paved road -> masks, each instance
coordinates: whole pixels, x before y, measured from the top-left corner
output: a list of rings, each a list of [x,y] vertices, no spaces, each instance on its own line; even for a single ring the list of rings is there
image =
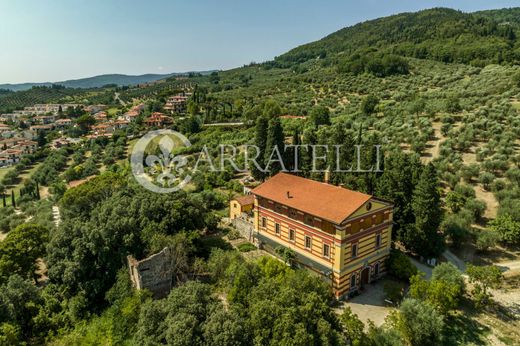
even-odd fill
[[[465,272],[466,268],[464,261],[459,258],[449,250],[445,250],[443,254],[443,255],[447,260],[458,268],[461,272]]]

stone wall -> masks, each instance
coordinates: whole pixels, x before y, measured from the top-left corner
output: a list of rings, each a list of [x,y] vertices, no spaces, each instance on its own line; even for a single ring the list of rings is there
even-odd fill
[[[154,254],[147,258],[138,261],[132,256],[127,257],[132,284],[137,289],[147,289],[151,291],[157,299],[167,296],[172,287],[172,257],[169,248],[164,248],[161,252]]]
[[[253,219],[246,214],[247,213],[243,213],[238,217],[232,220],[231,221],[234,227],[239,231],[240,235],[246,239],[251,242],[253,241],[254,230],[254,226],[252,220]]]

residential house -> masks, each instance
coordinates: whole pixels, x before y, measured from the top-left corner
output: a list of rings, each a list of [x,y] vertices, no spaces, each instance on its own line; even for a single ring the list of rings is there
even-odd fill
[[[164,107],[163,106],[164,110],[169,111],[173,113],[185,113],[187,108],[187,102],[189,98],[189,96],[185,94],[178,94],[168,98],[168,99]]]
[[[254,198],[254,227],[257,244],[270,252],[280,246],[294,250],[296,255],[295,262],[312,270],[328,280],[336,297],[344,297],[364,288],[364,286],[380,277],[386,271],[385,259],[389,256],[392,224],[393,204],[370,195],[284,173],[279,173],[251,191]]]
[[[19,139],[19,141],[11,148],[21,150],[23,154],[30,154],[34,153],[37,149],[38,147],[38,143],[34,141],[25,139]]]
[[[51,124],[55,122],[55,116],[53,115],[43,115],[39,116],[35,116],[33,119],[36,124],[47,125],[47,124]]]
[[[50,131],[54,129],[54,125],[52,124],[48,124],[46,125],[36,125],[30,126],[29,130],[33,139],[37,138],[40,133],[43,132],[45,133]]]
[[[254,195],[243,195],[245,196],[236,197],[230,201],[230,209],[229,216],[231,220],[235,219],[243,214],[243,213],[248,214],[252,213],[254,205]]]
[[[0,151],[0,166],[9,166],[19,162],[23,153],[21,150],[17,149],[5,149],[7,150]]]
[[[107,119],[107,113],[105,111],[102,111],[95,113],[94,116],[93,116],[95,120],[99,122],[102,121],[106,121]]]
[[[162,127],[172,122],[172,120],[170,117],[166,116],[162,113],[157,112],[153,112],[150,117],[144,120],[145,124],[149,126]]]
[[[66,118],[62,119],[59,119],[54,122],[55,126],[60,129],[62,129],[71,126],[73,123],[72,119]]]

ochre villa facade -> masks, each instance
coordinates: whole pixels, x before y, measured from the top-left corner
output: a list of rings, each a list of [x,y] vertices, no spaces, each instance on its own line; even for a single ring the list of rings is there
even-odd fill
[[[296,254],[296,262],[330,279],[332,289],[337,298],[343,297],[355,292],[385,273],[385,259],[389,256],[392,224],[392,213],[393,207],[391,203],[366,194],[284,173],[279,173],[251,191],[254,198],[254,227],[256,240],[268,250],[283,246],[294,250]]]

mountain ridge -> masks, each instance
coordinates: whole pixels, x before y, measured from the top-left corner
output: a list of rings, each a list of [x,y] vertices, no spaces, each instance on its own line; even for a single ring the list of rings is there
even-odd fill
[[[116,74],[103,74],[90,77],[54,82],[37,82],[15,83],[10,83],[0,84],[0,89],[15,91],[21,91],[28,90],[36,86],[42,86],[49,87],[53,85],[61,85],[68,88],[74,88],[85,89],[102,87],[109,84],[115,84],[118,86],[129,86],[151,82],[177,76],[187,75],[192,73],[209,74],[215,70],[209,70],[207,71],[176,72],[165,74],[146,74],[138,75]]]

